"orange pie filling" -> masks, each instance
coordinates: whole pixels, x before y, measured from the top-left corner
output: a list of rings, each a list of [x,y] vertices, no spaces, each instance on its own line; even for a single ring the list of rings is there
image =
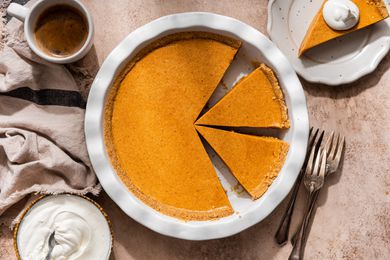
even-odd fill
[[[298,55],[299,56],[303,55],[308,50],[331,40],[353,32],[367,27],[371,25],[375,24],[389,17],[389,13],[383,0],[352,0],[359,10],[360,14],[359,20],[355,26],[348,30],[335,30],[330,27],[326,22],[323,15],[324,4],[328,1],[326,0],[323,4],[311,23],[301,44]]]
[[[196,120],[236,55],[241,43],[234,39],[205,32],[185,32],[167,36],[153,43],[141,51],[130,63],[127,68],[111,87],[106,103],[104,122],[105,142],[112,165],[122,181],[135,196],[151,207],[167,215],[186,220],[208,220],[228,216],[234,212],[207,153],[194,126]],[[266,190],[283,165],[288,148],[286,143],[277,139],[248,136],[218,130],[210,137],[202,127],[196,127],[228,165],[238,180],[255,199],[261,196]],[[276,78],[269,72],[267,67],[261,66],[259,79],[261,85],[266,83],[267,95],[264,99],[274,96],[277,100],[267,101],[275,112],[275,117],[270,117],[271,127],[284,128],[289,127],[286,109],[280,88],[275,91],[273,81],[277,82]],[[226,142],[233,147],[221,146],[217,143]],[[249,94],[250,90],[244,95],[238,95],[235,99],[240,99]],[[246,170],[242,163],[245,159],[249,166]],[[235,144],[238,150],[232,151]]]

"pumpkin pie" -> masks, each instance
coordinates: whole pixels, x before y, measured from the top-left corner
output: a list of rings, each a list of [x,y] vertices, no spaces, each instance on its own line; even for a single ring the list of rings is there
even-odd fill
[[[325,1],[311,23],[301,44],[299,51],[299,57],[308,50],[319,45],[339,37],[353,32],[374,24],[381,21],[389,16],[389,14],[385,4],[383,0],[352,0],[360,10],[360,18],[357,24],[352,28],[348,30],[334,30],[328,26],[324,19],[323,14],[323,7],[326,1]]]
[[[215,151],[246,191],[251,195],[254,200],[263,195],[276,177],[284,164],[289,147],[287,143],[278,139],[270,137],[262,137],[242,134],[223,130],[200,126],[196,126],[197,131],[199,132]]]
[[[231,205],[194,127],[194,122],[220,81],[235,56],[240,45],[239,40],[204,32],[184,32],[167,36],[153,43],[138,53],[112,87],[106,104],[104,126],[106,147],[114,168],[124,184],[141,200],[156,210],[168,215],[187,220],[205,220],[223,217],[233,213]]]
[[[247,76],[239,81],[222,99],[199,119],[195,124],[200,125],[237,127],[262,127],[289,128],[290,125],[283,94],[276,77],[271,69],[262,63],[260,66]]]

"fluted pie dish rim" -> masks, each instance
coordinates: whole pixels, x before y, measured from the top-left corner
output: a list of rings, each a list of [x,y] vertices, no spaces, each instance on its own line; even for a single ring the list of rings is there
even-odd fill
[[[102,65],[92,85],[87,105],[85,121],[85,132],[88,151],[92,164],[102,186],[114,202],[128,215],[141,224],[159,233],[178,238],[192,240],[202,240],[220,238],[235,234],[261,221],[271,213],[289,193],[296,179],[305,156],[309,126],[305,97],[299,80],[288,61],[276,46],[262,34],[251,26],[232,18],[216,14],[200,12],[193,12],[170,15],[160,18],[139,28],[128,35],[110,54]],[[243,44],[242,48],[247,48],[249,53],[253,53],[253,59],[258,62],[263,62],[272,68],[277,75],[286,98],[291,124],[290,129],[284,131],[284,138],[290,145],[290,149],[283,167],[279,175],[264,195],[256,201],[252,201],[247,198],[241,198],[246,206],[244,211],[233,206],[235,213],[230,216],[214,220],[200,221],[185,221],[165,215],[146,205],[127,189],[115,172],[110,163],[104,142],[103,120],[105,103],[108,91],[118,74],[134,56],[138,52],[148,44],[166,35],[178,32],[188,32],[190,31],[204,31],[231,37],[240,40]]]

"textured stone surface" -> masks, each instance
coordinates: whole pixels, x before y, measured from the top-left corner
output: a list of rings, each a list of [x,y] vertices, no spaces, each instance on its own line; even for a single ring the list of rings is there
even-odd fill
[[[305,253],[306,259],[390,259],[390,162],[390,136],[390,90],[390,56],[388,55],[375,72],[349,85],[334,87],[325,86],[303,82],[307,98],[311,124],[326,129],[338,131],[347,136],[347,148],[342,169],[330,178],[320,196],[319,203]],[[138,224],[123,213],[106,195],[102,194],[97,200],[105,208],[113,222],[115,241],[112,259],[277,259],[287,259],[291,249],[291,244],[279,248],[273,240],[273,235],[285,207],[286,201],[281,205],[263,222],[237,235],[224,239],[201,242],[185,241],[162,236]],[[121,1],[86,0],[85,2],[93,14],[96,28],[94,53],[88,56],[90,62],[97,58],[97,63],[101,64],[110,51],[130,32],[139,26],[161,16],[177,12],[194,11],[210,11],[234,17],[244,21],[266,34],[267,0],[182,1],[178,0],[152,1],[120,0]],[[14,259],[11,234],[4,224],[0,230],[0,259]],[[304,207],[302,200],[305,194],[301,193],[293,223],[292,230],[296,230],[298,217]],[[0,218],[1,222],[17,213],[21,203]]]

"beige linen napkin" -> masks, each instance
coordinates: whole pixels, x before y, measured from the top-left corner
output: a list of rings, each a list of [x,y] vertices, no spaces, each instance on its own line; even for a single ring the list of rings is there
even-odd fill
[[[85,144],[83,126],[84,122],[85,102],[81,93],[82,91],[70,73],[64,66],[47,63],[32,53],[24,39],[22,23],[12,18],[3,31],[0,55],[0,215],[8,208],[28,194],[33,193],[39,193],[52,194],[64,192],[83,194],[90,192],[97,194],[100,190],[100,186],[96,186],[97,180],[90,164]]]

